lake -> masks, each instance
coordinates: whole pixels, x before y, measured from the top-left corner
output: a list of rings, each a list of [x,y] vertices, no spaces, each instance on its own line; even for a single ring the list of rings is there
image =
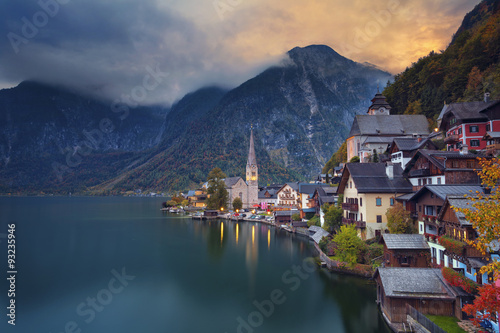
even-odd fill
[[[162,198],[90,197],[0,197],[0,284],[1,332],[35,332],[39,333],[80,332],[106,333],[113,332],[223,332],[288,332],[390,332],[376,308],[376,285],[371,281],[332,273],[313,265],[314,248],[308,240],[264,224],[226,221],[197,221],[160,212]],[[15,258],[15,297],[6,297],[11,285],[7,279],[7,239],[9,224],[15,224],[16,249]],[[15,299],[15,327],[7,323],[9,299]]]

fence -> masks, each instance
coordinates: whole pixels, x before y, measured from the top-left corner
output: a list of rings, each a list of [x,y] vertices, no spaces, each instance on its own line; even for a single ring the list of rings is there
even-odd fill
[[[408,304],[406,304],[406,313],[431,333],[447,333],[424,315]]]

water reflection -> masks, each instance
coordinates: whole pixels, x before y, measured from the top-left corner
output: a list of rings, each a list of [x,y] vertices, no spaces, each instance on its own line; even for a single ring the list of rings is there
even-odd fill
[[[236,244],[238,244],[239,232],[239,225],[240,224],[236,223]]]

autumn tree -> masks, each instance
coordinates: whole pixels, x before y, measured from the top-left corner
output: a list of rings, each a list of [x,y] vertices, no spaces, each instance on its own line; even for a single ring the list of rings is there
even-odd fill
[[[237,197],[233,200],[232,205],[234,210],[241,210],[243,205],[242,201],[240,197]]]
[[[478,158],[481,169],[477,172],[481,179],[483,187],[489,190],[491,194],[487,194],[477,191],[475,194],[468,196],[468,199],[470,208],[461,208],[453,207],[455,211],[463,213],[465,217],[472,225],[477,232],[478,236],[475,240],[466,240],[468,244],[476,248],[484,255],[488,252],[498,251],[500,246],[500,192],[498,188],[498,182],[500,179],[500,160],[496,158],[489,159],[485,158]],[[500,278],[500,260],[492,260],[488,265],[481,267],[480,274],[486,273],[494,275],[495,279]]]
[[[219,167],[217,167],[209,172],[207,179],[208,185],[207,192],[208,196],[207,203],[207,209],[214,209],[227,208],[228,198],[228,192],[226,189],[225,180],[226,176]]]
[[[342,219],[343,211],[341,207],[334,205],[324,204],[321,208],[324,214],[324,224],[323,228],[328,232],[335,231],[339,230],[339,229],[342,224]]]
[[[413,223],[410,212],[405,210],[404,206],[398,202],[392,207],[386,210],[387,226],[391,234],[410,234],[414,232]]]
[[[357,260],[360,249],[363,245],[363,241],[358,237],[356,229],[354,225],[350,225],[346,226],[344,225],[340,227],[340,231],[334,236],[333,240],[337,246],[336,255],[336,259],[340,261],[346,262],[353,266],[357,263]]]
[[[498,312],[500,308],[500,288],[492,284],[485,284],[479,288],[479,294],[474,301],[473,304],[467,304],[463,307],[463,311],[472,317],[472,321],[478,328],[483,320],[497,321]]]

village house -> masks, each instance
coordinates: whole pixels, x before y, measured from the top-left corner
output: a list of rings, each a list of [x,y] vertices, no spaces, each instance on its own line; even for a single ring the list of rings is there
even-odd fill
[[[404,169],[407,164],[419,149],[437,150],[437,146],[428,138],[416,137],[399,137],[393,139],[387,150],[388,155],[391,157],[391,162],[394,164],[398,164]]]
[[[338,194],[344,195],[342,204],[343,214],[342,224],[353,224],[358,228],[361,239],[367,239],[379,236],[387,230],[387,222],[386,211],[395,204],[395,199],[398,195],[412,192],[412,188],[411,183],[402,176],[402,168],[398,165],[379,163],[347,163],[338,189]]]
[[[440,130],[446,133],[445,142],[449,151],[458,151],[463,145],[467,145],[470,149],[481,150],[486,150],[487,143],[483,138],[488,133],[495,133],[500,132],[500,100],[490,101],[489,97],[489,93],[485,93],[484,101],[465,102],[459,103],[445,104],[438,118],[439,131]]]
[[[459,319],[462,319],[462,313],[461,308],[463,303],[461,298],[469,296],[460,289],[450,286],[444,278],[440,269],[426,268],[390,267],[382,268],[379,267],[375,273],[374,278],[377,284],[377,302],[380,306],[381,311],[387,321],[394,330],[399,331],[403,329],[403,323],[407,323],[408,305],[425,315],[454,316]]]
[[[277,196],[278,200],[277,206],[281,208],[289,209],[294,208],[299,208],[301,203],[300,195],[298,191],[299,189],[298,183],[294,182],[284,184],[277,192]]]
[[[480,180],[476,170],[480,167],[477,159],[480,155],[469,153],[464,145],[461,152],[431,150],[423,149],[419,150],[407,164],[404,170],[404,174],[413,185],[413,190],[417,191],[425,185],[439,184],[437,185],[448,184],[479,184]]]
[[[264,204],[267,207],[273,207],[277,206],[278,202],[277,191],[284,185],[272,184],[271,185],[261,188],[258,194],[258,200],[261,206]]]
[[[198,189],[196,190],[191,190],[187,192],[186,198],[189,202],[190,205],[195,208],[205,208],[206,204],[207,194],[205,189]]]
[[[378,92],[372,100],[372,103],[368,109],[367,115],[357,115],[354,120],[346,142],[347,144],[347,161],[349,161],[355,156],[359,156],[362,162],[369,162],[370,158],[375,151],[379,154],[383,154],[395,137],[404,137],[408,136],[413,137],[427,137],[429,134],[428,123],[425,115],[390,115],[391,106],[387,102],[385,97]]]
[[[338,197],[337,194],[338,187],[317,187],[314,192],[312,197],[309,201],[308,207],[315,209],[315,215],[319,215],[321,226],[325,225],[324,224],[324,214],[321,208],[324,204],[334,205],[337,204]]]
[[[380,242],[384,247],[384,267],[415,267],[426,268],[430,266],[430,248],[422,235],[416,234],[383,234]]]

